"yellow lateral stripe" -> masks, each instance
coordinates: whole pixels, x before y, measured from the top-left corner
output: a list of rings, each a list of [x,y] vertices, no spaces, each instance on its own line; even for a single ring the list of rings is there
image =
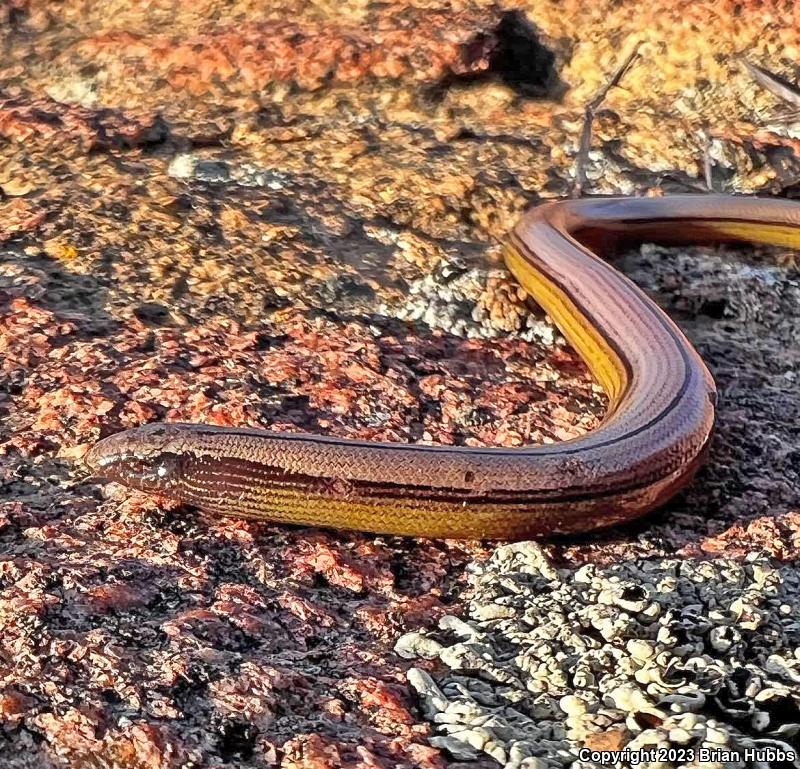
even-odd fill
[[[540,272],[510,244],[505,244],[505,262],[520,284],[544,309],[587,364],[591,372],[608,394],[612,406],[618,402],[628,384],[626,369],[621,359],[597,329],[585,317],[564,291]]]
[[[699,233],[710,231],[717,237],[726,235],[737,239],[790,248],[800,248],[800,227],[769,223],[729,220],[688,222],[687,225],[690,231]]]

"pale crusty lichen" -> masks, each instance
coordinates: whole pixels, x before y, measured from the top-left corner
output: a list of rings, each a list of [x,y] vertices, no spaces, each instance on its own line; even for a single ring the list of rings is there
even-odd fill
[[[776,745],[789,752],[800,725],[800,610],[798,569],[752,555],[743,562],[726,559],[713,561],[667,558],[632,560],[605,567],[555,568],[537,544],[525,542],[498,548],[486,565],[472,567],[467,621],[444,616],[436,632],[403,635],[395,647],[400,656],[438,659],[450,670],[436,682],[422,669],[412,668],[407,677],[419,696],[424,714],[436,727],[430,743],[463,760],[489,754],[508,769],[598,765],[580,758],[580,750],[611,739],[617,749],[677,748],[692,751],[724,749],[744,756],[745,749]],[[652,761],[641,764],[652,769],[673,764]],[[744,766],[746,762],[733,760],[716,765]],[[700,760],[674,762],[699,767]]]

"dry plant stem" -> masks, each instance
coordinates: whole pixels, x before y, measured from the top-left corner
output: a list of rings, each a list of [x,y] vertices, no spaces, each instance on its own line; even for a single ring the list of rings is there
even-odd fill
[[[638,56],[638,50],[642,42],[638,42],[602,89],[596,95],[585,107],[585,114],[580,141],[579,149],[575,163],[575,183],[573,189],[572,197],[577,198],[581,197],[586,183],[586,166],[591,144],[593,122],[598,109],[602,104],[611,88],[617,85]]]

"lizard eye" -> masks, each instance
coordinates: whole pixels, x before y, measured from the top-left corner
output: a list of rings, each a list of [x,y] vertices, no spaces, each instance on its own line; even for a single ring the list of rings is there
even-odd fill
[[[131,456],[122,456],[105,464],[101,473],[107,478],[144,491],[164,491],[176,480],[180,478],[182,472],[183,460],[179,455],[171,453],[163,453],[150,458],[143,458]]]

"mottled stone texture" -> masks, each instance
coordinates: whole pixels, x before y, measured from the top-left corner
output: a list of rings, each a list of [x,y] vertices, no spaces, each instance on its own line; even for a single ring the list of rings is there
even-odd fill
[[[0,765],[14,769],[78,767],[439,767],[459,765],[456,753],[430,742],[429,713],[406,682],[408,663],[393,651],[396,638],[460,613],[465,567],[491,553],[489,544],[403,540],[217,520],[87,478],[79,460],[92,441],[115,430],[158,419],[184,419],[375,439],[506,446],[567,439],[597,426],[605,399],[575,355],[502,269],[499,241],[526,205],[570,193],[585,107],[637,44],[638,56],[598,110],[585,168],[587,193],[661,193],[705,189],[797,195],[798,135],[788,107],[749,80],[741,57],[795,80],[800,34],[794,2],[680,1],[644,4],[552,0],[502,5],[479,2],[347,2],[7,0],[1,3],[0,194]],[[547,544],[549,558],[570,567],[676,556],[742,558],[758,549],[793,566],[799,538],[798,287],[794,257],[757,250],[669,250],[644,247],[620,263],[686,327],[715,372],[721,393],[719,430],[707,467],[689,493],[649,519],[609,532]],[[413,663],[435,680],[444,669],[431,659]],[[628,733],[618,732],[591,744],[622,745]],[[497,766],[490,751],[469,766]]]

